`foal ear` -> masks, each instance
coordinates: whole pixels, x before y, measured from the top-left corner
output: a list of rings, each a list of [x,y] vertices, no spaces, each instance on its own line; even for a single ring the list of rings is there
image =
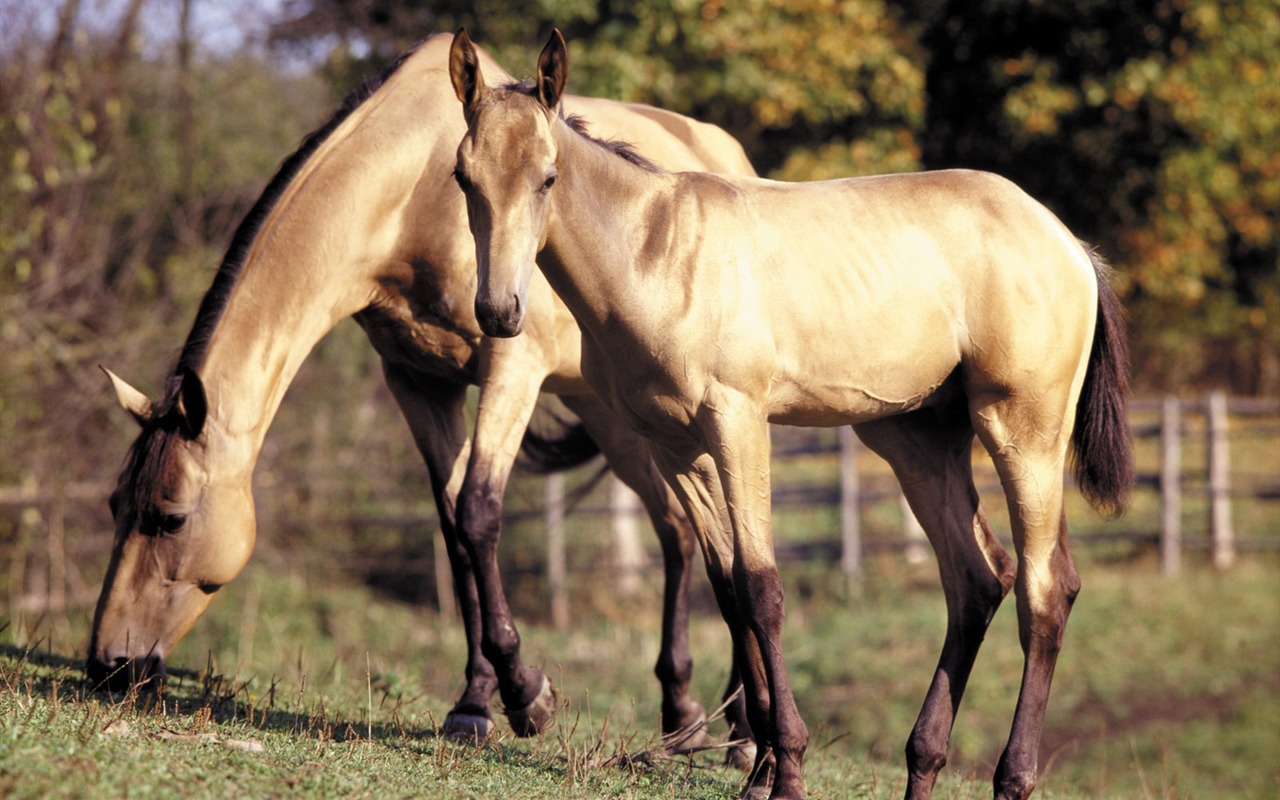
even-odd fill
[[[459,28],[451,44],[449,62],[450,77],[457,96],[464,106],[464,112],[469,113],[470,109],[485,90],[485,86],[480,70],[477,55],[473,44],[464,28]]]
[[[566,43],[559,29],[554,29],[539,57],[537,69],[537,96],[542,105],[551,111],[555,111],[564,91],[568,68]]]
[[[152,418],[152,404],[149,398],[140,391],[130,385],[106,367],[99,364],[99,367],[109,379],[115,392],[119,405],[132,416],[139,425],[143,425]]]

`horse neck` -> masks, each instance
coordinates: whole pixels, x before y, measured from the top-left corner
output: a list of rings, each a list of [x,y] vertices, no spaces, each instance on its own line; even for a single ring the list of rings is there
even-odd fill
[[[336,323],[367,306],[376,294],[379,271],[392,257],[405,205],[423,168],[421,151],[413,158],[408,147],[371,147],[353,134],[338,136],[339,144],[322,146],[292,179],[255,236],[199,359],[198,370],[208,396],[209,422],[242,458],[255,461],[265,434],[291,381],[313,347]]]
[[[651,254],[654,243],[667,240],[666,232],[654,228],[655,220],[669,219],[669,209],[674,206],[671,174],[639,168],[605,147],[582,136],[561,121],[553,126],[562,168],[553,195],[547,244],[538,261],[550,284],[588,334],[608,322],[616,322],[635,306],[636,293],[647,290],[643,285],[650,277],[645,269],[647,254]]]

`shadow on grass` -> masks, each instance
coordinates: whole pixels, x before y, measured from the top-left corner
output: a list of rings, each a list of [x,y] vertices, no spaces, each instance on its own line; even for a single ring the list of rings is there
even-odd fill
[[[192,716],[201,724],[244,723],[257,730],[306,735],[336,742],[394,739],[439,739],[437,728],[401,724],[396,711],[403,698],[395,697],[391,720],[373,723],[328,709],[322,697],[311,703],[313,707],[297,711],[277,706],[287,698],[275,680],[262,691],[253,677],[242,681],[209,670],[201,672],[183,668],[169,669],[165,684],[160,688],[134,687],[125,692],[112,692],[89,679],[83,657],[70,657],[44,648],[42,639],[27,647],[0,643],[0,691],[18,692],[47,701],[88,703],[94,700],[142,714],[160,713]]]

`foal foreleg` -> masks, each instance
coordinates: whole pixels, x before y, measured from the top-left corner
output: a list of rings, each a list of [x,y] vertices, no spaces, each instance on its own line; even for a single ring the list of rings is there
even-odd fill
[[[732,527],[732,576],[738,611],[748,633],[746,659],[740,663],[745,681],[758,662],[768,687],[769,719],[768,741],[777,764],[770,798],[800,798],[804,796],[802,765],[809,734],[798,710],[791,687],[782,648],[782,627],[785,615],[784,593],[774,554],[771,520],[770,454],[768,426],[764,414],[747,396],[730,390],[710,393],[698,416],[723,492]]]
[[[388,385],[404,415],[427,467],[451,570],[454,591],[459,604],[467,643],[466,688],[447,715],[440,731],[447,738],[481,741],[494,729],[488,701],[499,685],[493,667],[481,651],[482,626],[478,593],[470,558],[456,532],[456,509],[470,448],[462,407],[465,397],[465,387],[422,377],[402,366],[384,362],[384,371]]]
[[[459,499],[458,531],[474,566],[482,622],[482,651],[494,667],[506,716],[517,736],[533,736],[548,727],[558,707],[555,691],[543,671],[523,665],[520,652],[521,641],[505,594],[498,562],[498,547],[501,534],[503,496],[522,438],[536,402],[541,379],[529,366],[489,353],[484,367],[472,451]]]

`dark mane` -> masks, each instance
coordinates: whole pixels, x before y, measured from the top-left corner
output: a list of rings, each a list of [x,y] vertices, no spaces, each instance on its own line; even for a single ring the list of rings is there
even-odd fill
[[[193,324],[175,368],[157,405],[157,416],[172,408],[181,375],[186,368],[197,372],[203,361],[209,341],[241,272],[249,251],[265,220],[288,186],[308,160],[342,122],[381,87],[391,76],[418,49],[416,45],[400,56],[379,74],[366,78],[359,87],[349,94],[334,115],[322,126],[304,137],[298,149],[284,160],[274,176],[235,231],[230,244],[211,286],[201,302]]]
[[[647,171],[656,173],[664,171],[657,164],[638,152],[631,143],[619,140],[607,140],[598,138],[590,134],[586,120],[575,114],[561,117],[570,128],[583,137],[597,145],[611,152],[626,161]],[[527,81],[514,81],[501,88],[531,97],[535,94],[533,84]]]

